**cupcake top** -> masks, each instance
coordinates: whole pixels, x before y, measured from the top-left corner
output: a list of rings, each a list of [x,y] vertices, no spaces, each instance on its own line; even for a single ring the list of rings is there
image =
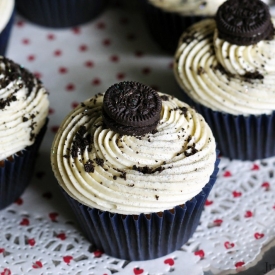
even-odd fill
[[[185,203],[199,193],[208,182],[213,171],[216,158],[215,141],[211,131],[202,116],[186,104],[171,96],[153,91],[152,89],[136,82],[123,82],[110,87],[105,95],[99,94],[83,102],[67,116],[61,125],[53,143],[51,159],[54,173],[59,183],[71,197],[88,206],[113,213],[126,214],[152,213],[166,210]],[[145,133],[142,128],[148,128]],[[126,130],[126,134],[122,131]]]
[[[14,0],[0,0],[0,32],[4,29],[10,19],[11,16],[14,10],[15,2]]]
[[[169,12],[173,12],[181,14],[187,16],[197,15],[198,16],[213,16],[216,12],[218,8],[225,0],[211,0],[207,1],[203,0],[148,0],[151,4],[165,11]]]
[[[235,115],[248,115],[271,114],[275,109],[275,43],[274,28],[275,20],[270,17],[268,6],[261,1],[239,0],[228,0],[219,9],[216,16],[216,21],[211,19],[204,20],[192,26],[181,36],[174,59],[174,73],[179,84],[188,95],[195,101],[214,110],[229,113]]]
[[[0,160],[3,160],[10,156],[19,152],[34,143],[36,136],[45,123],[48,112],[49,103],[48,98],[48,93],[42,85],[40,81],[34,77],[31,73],[24,68],[16,64],[12,61],[4,57],[0,57]]]

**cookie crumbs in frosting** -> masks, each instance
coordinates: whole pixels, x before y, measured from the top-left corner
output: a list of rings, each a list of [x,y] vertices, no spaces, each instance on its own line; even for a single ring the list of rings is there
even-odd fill
[[[16,96],[12,95],[10,96],[5,100],[2,98],[0,100],[0,109],[5,109],[6,106],[10,106],[10,103],[17,100]],[[15,93],[19,90],[15,90],[14,94]]]
[[[188,146],[186,151],[184,151],[185,156],[188,157],[193,155],[197,153],[199,151],[194,147],[197,145],[193,144],[192,146]]]
[[[103,168],[104,160],[98,157],[97,158],[96,156],[95,161],[98,166],[102,166]]]
[[[204,68],[202,68],[201,65],[198,69],[198,70],[197,74],[200,75],[204,74],[205,72]]]
[[[126,172],[122,172],[120,176],[119,177],[125,180],[126,180]]]
[[[264,79],[264,76],[260,73],[257,71],[253,72],[246,72],[244,75],[245,80],[248,79]]]
[[[89,158],[88,163],[87,161],[84,165],[84,168],[85,172],[92,173],[94,172],[94,168],[93,161],[92,162]]]
[[[234,77],[234,75],[230,73],[229,74],[219,62],[214,68],[214,70],[216,70],[220,71],[222,75],[227,75],[229,77]]]
[[[147,166],[141,167],[134,165],[133,168],[133,170],[135,170],[144,174],[154,174],[156,172],[163,172],[161,171],[165,170],[165,168],[161,166],[160,166],[156,168],[151,168]]]
[[[169,96],[165,95],[159,97],[164,101],[169,101]]]
[[[71,154],[73,158],[76,158],[79,153],[81,153],[82,154],[86,148],[90,146],[91,139],[91,135],[89,133],[87,136],[83,136],[87,133],[87,130],[85,126],[80,126],[80,127],[75,136],[73,141],[71,150]]]

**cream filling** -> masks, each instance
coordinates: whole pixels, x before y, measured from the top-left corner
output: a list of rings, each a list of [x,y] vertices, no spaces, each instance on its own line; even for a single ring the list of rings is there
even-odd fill
[[[186,32],[181,37],[174,59],[174,70],[175,76],[179,84],[182,88],[193,100],[214,110],[228,113],[236,115],[250,115],[271,114],[275,108],[275,85],[274,44],[275,39],[268,41],[263,41],[251,46],[241,46],[233,45],[217,37],[215,20],[208,19],[200,22],[194,25]],[[262,75],[264,79],[253,79],[242,76],[247,73],[254,73],[256,72]]]
[[[103,96],[99,95],[95,98],[89,99],[75,109],[66,117],[57,134],[53,143],[51,159],[54,173],[59,183],[71,197],[88,206],[115,213],[130,214],[151,213],[173,208],[174,206],[183,204],[198,194],[207,183],[214,169],[214,163],[216,158],[214,138],[210,129],[202,117],[186,104],[170,96],[170,101],[163,101],[161,116],[156,133],[151,133],[139,138],[125,135],[121,136],[111,130],[102,128],[102,108]],[[78,157],[73,158],[70,153],[73,147],[75,135],[81,126],[85,126],[87,131],[86,135],[91,134],[91,148],[86,147],[82,152],[78,151]],[[134,165],[141,167],[149,167],[154,170],[161,166],[164,170],[151,173],[145,173],[133,170]],[[91,160],[95,171],[85,173],[85,165]],[[102,167],[96,163],[96,157],[104,161]],[[198,151],[191,153],[192,149],[187,146],[193,146]],[[182,114],[186,107],[186,115]]]
[[[178,13],[187,16],[193,15],[202,16],[214,16],[218,8],[225,0],[213,0],[209,1],[199,0],[148,0],[151,4],[165,11]]]
[[[0,0],[0,32],[5,28],[9,21],[14,9],[15,3],[15,1],[13,0]]]

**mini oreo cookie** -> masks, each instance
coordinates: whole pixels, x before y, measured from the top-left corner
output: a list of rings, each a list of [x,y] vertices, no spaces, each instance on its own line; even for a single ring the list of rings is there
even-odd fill
[[[160,116],[162,101],[158,93],[149,87],[137,82],[121,82],[110,87],[105,93],[103,103],[103,118],[105,125],[120,134],[133,135],[143,135],[152,131],[155,129],[158,123]]]
[[[218,10],[216,16],[216,20],[219,38],[223,39],[233,44],[240,45],[250,45],[255,44],[262,40],[269,39],[274,35],[274,29],[269,11],[269,7],[263,2],[259,0],[228,0],[221,5]]]

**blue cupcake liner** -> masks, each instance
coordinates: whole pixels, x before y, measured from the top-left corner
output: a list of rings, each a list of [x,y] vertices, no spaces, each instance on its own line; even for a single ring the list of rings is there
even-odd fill
[[[269,115],[264,114],[262,115],[251,115],[247,116],[230,114],[213,110],[194,101],[183,91],[185,102],[192,106],[203,116],[210,127],[216,140],[217,145],[220,151],[222,156],[232,159],[247,160],[253,161],[258,159],[262,159],[275,156],[275,111]]]
[[[13,12],[7,24],[0,34],[0,55],[4,56],[6,53],[6,51],[8,44],[10,36],[14,21],[15,12],[13,10]]]
[[[148,28],[153,38],[160,46],[163,49],[169,53],[173,54],[177,47],[179,39],[181,35],[187,28],[195,23],[201,21],[199,20],[205,19],[205,16],[184,16],[174,12],[167,12],[151,4],[150,4],[148,0],[142,0],[142,6],[144,13],[145,20]]]
[[[5,160],[3,167],[0,167],[0,211],[6,207],[12,203],[21,196],[24,191],[30,182],[34,168],[35,163],[37,154],[47,128],[47,121],[37,136],[34,144],[28,147],[22,151],[22,154],[13,156],[13,161]]]
[[[193,234],[199,222],[200,218],[206,199],[216,180],[218,169],[219,159],[217,158],[214,171],[209,180],[201,192],[182,206],[177,206],[171,210],[166,210],[160,213],[153,213],[149,215],[144,214],[136,215],[124,215],[111,213],[107,211],[103,212],[97,209],[86,206],[71,197],[61,188],[72,209],[81,228],[88,240],[100,250],[111,256],[131,261],[148,260],[164,256],[182,247]]]
[[[93,19],[99,15],[103,11],[107,4],[109,0],[16,0],[16,8],[19,13],[32,22],[43,26],[55,28],[63,28],[76,26],[87,22]]]

